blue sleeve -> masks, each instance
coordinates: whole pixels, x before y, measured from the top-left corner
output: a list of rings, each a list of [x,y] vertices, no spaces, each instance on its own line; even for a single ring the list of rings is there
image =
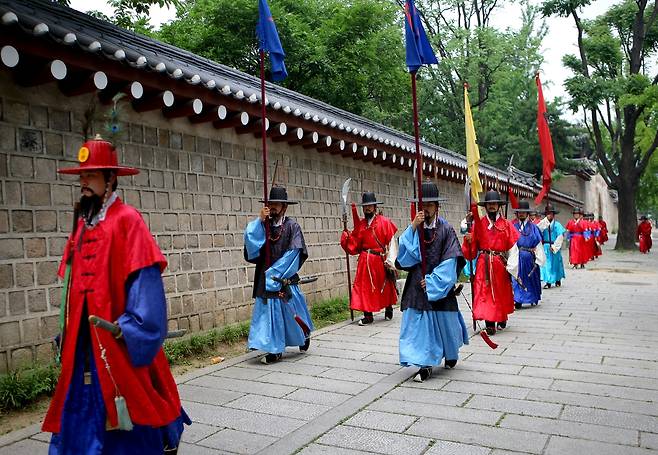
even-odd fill
[[[265,272],[265,279],[266,277],[265,287],[266,291],[273,292],[279,291],[281,288],[281,283],[274,281],[271,277],[284,278],[290,278],[298,272],[299,268],[300,249],[295,249],[293,250],[289,250],[269,268]]]
[[[419,237],[417,232],[410,225],[399,238],[399,249],[397,259],[397,261],[402,268],[409,268],[421,262],[420,252]]]
[[[150,364],[160,349],[167,333],[167,315],[165,294],[159,266],[158,264],[138,270],[134,273],[127,284],[126,301],[125,311],[118,319],[131,362],[136,367],[146,366]]]
[[[260,218],[257,218],[250,222],[244,232],[244,242],[247,256],[246,260],[251,260],[259,256],[260,249],[265,245],[265,228]]]
[[[432,273],[425,276],[426,284],[426,290],[429,301],[436,301],[445,297],[454,286],[457,280],[457,262],[456,258],[450,258],[443,261],[433,269]]]

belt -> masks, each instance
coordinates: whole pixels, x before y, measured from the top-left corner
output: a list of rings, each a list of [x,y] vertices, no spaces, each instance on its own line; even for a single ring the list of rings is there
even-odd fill
[[[384,253],[383,251],[379,251],[370,249],[369,248],[366,252],[373,255],[382,256],[384,255]]]
[[[505,252],[506,251],[501,251],[485,249],[480,249],[479,252],[480,253],[488,254],[496,256],[503,256]]]
[[[529,252],[534,253],[534,248],[522,247],[518,247],[520,251],[525,251]]]
[[[551,245],[554,243],[551,241],[542,241],[543,244],[547,244]]]

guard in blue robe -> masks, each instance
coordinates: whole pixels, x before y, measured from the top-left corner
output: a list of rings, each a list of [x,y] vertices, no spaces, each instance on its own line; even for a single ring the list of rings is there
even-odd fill
[[[521,200],[517,208],[514,209],[517,217],[513,224],[520,234],[517,244],[519,252],[519,267],[518,276],[521,282],[512,281],[514,294],[515,308],[521,308],[523,304],[536,305],[541,298],[541,291],[540,268],[545,262],[545,256],[542,241],[542,234],[538,227],[529,219],[528,214],[531,210],[528,201]]]
[[[537,226],[542,230],[543,244],[546,258],[546,262],[541,268],[541,280],[545,283],[544,288],[546,289],[550,288],[554,285],[560,287],[564,278],[566,277],[561,250],[561,248],[566,230],[560,222],[554,217],[558,212],[551,204],[547,204],[545,211],[546,217]]]
[[[307,250],[301,228],[295,220],[284,215],[288,205],[297,203],[288,200],[287,193],[284,187],[272,187],[267,207],[261,209],[261,215],[247,225],[244,235],[244,256],[247,261],[256,265],[253,293],[255,299],[247,347],[252,350],[261,350],[267,353],[260,361],[266,364],[278,361],[287,346],[297,346],[302,351],[307,351],[310,343],[310,333],[314,328],[304,297],[295,281],[299,281],[298,271],[308,257]],[[266,237],[265,222],[269,223],[270,266],[266,265],[265,241]],[[279,280],[288,279],[290,284],[284,286]]]
[[[445,200],[439,197],[438,187],[432,182],[424,182],[423,187],[423,210],[417,214],[416,218],[399,239],[399,250],[396,266],[408,272],[401,300],[402,318],[399,343],[400,364],[404,366],[414,366],[420,368],[413,381],[422,382],[431,376],[433,366],[439,366],[444,358],[446,368],[454,368],[459,357],[459,348],[468,342],[468,335],[465,323],[458,307],[454,286],[465,263],[455,231],[446,221],[438,216],[439,202]],[[418,232],[420,228],[424,229],[424,249],[427,275],[422,276],[420,242]]]

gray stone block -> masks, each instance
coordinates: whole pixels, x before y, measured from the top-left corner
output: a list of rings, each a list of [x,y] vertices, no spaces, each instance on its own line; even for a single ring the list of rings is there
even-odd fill
[[[407,455],[420,454],[424,452],[430,441],[428,438],[424,438],[380,431],[352,427],[338,426],[321,437],[316,441],[320,444],[331,445],[350,449],[361,450],[383,454],[397,455],[403,453]]]
[[[507,398],[476,395],[465,405],[470,408],[483,409],[521,415],[543,417],[557,418],[562,410],[562,406],[558,404],[537,402]]]
[[[180,398],[184,400],[215,405],[221,405],[242,397],[245,393],[238,392],[205,387],[196,386],[189,384],[182,384],[178,386]]]
[[[374,362],[362,361],[351,359],[344,359],[333,357],[322,356],[317,354],[314,349],[312,353],[313,355],[305,356],[298,362],[305,364],[349,369],[353,370],[375,372],[373,373],[391,374],[400,369],[400,365],[393,365]]]
[[[479,445],[487,447],[541,454],[548,439],[548,435],[481,425],[445,420],[422,418],[407,430],[408,434],[461,443]]]
[[[281,385],[266,383],[251,381],[246,381],[207,375],[191,380],[188,384],[219,389],[276,397],[282,397],[294,391],[296,388],[285,385]]]
[[[489,425],[493,425],[502,417],[503,413],[484,410],[479,410],[435,404],[427,404],[415,402],[404,402],[383,398],[369,405],[367,409],[380,411],[422,417],[428,417],[438,419],[444,419],[453,421],[477,423]]]
[[[373,384],[385,378],[388,375],[377,373],[369,372],[340,368],[332,368],[317,374],[318,376],[346,381],[350,381],[368,384]]]
[[[187,443],[195,443],[223,429],[222,428],[204,424],[198,422],[194,422],[191,426],[185,426],[183,434],[181,440]]]
[[[441,390],[467,393],[482,394],[490,396],[496,396],[512,398],[525,399],[528,395],[531,389],[526,388],[498,385],[491,384],[484,386],[475,382],[457,381],[451,381]]]
[[[409,385],[418,383],[407,382],[400,387],[393,389],[390,393],[386,394],[384,398],[393,400],[414,402],[432,404],[438,404],[454,406],[461,406],[471,395],[467,393],[447,392],[449,391],[424,389],[410,386]],[[424,384],[434,382],[434,379],[426,381]]]
[[[302,387],[333,392],[350,394],[354,395],[362,391],[368,387],[368,384],[364,384],[347,381],[342,381],[317,377],[310,379],[303,376],[274,372],[261,378],[259,381],[296,387]]]
[[[355,415],[345,422],[344,425],[366,428],[390,432],[401,433],[418,419],[413,416],[402,416],[397,414],[374,411],[364,410]]]
[[[527,400],[550,402],[576,405],[594,408],[637,413],[642,414],[658,416],[658,406],[653,402],[645,402],[618,398],[593,395],[582,393],[577,393],[546,390],[532,390],[528,395]]]
[[[300,388],[291,393],[284,398],[287,399],[309,403],[311,403],[328,406],[336,406],[344,402],[352,397],[353,395],[330,392]]]
[[[311,420],[321,415],[330,409],[330,406],[302,402],[291,399],[289,395],[282,399],[261,396],[259,395],[247,395],[230,402],[225,405],[228,407],[262,413],[294,418],[304,420]]]
[[[434,445],[426,452],[426,455],[487,455],[491,452],[490,448],[478,446],[446,441],[436,441]]]
[[[636,447],[625,446],[600,442],[588,441],[562,437],[558,436],[552,436],[544,453],[546,455],[581,455],[585,454],[608,455],[655,455],[655,451]]]
[[[314,443],[307,446],[300,451],[297,455],[367,455],[372,452],[366,452],[354,450],[333,446],[328,446]]]
[[[256,379],[270,373],[270,372],[265,369],[262,370],[244,367],[247,365],[251,365],[251,363],[247,364],[246,362],[244,363],[227,368],[220,369],[212,373],[212,375],[235,379],[250,380]]]
[[[251,454],[256,453],[276,441],[276,438],[267,436],[228,429],[224,429],[198,442],[198,445],[210,447],[241,454]]]
[[[566,405],[560,419],[596,424],[600,424],[622,428],[626,428],[652,432],[658,431],[658,417],[642,415],[606,410],[595,409],[583,407]]]
[[[0,455],[27,455],[44,454],[48,452],[48,444],[44,442],[38,441],[31,439],[25,439],[7,446],[0,447]]]

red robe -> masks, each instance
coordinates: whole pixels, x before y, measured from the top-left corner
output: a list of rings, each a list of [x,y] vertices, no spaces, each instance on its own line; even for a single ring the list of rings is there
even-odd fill
[[[483,250],[507,253],[516,243],[520,235],[511,222],[501,216],[496,221],[491,229],[489,229],[489,220],[486,216],[474,222],[474,232],[473,239],[470,243],[465,240],[462,246],[462,250],[466,260],[473,260],[477,255],[476,270],[474,281],[473,319],[498,322],[508,321],[508,314],[514,313],[514,298],[511,280],[504,261],[498,254],[484,254]]]
[[[608,240],[608,232],[607,223],[603,220],[599,220],[598,222],[600,226],[600,233],[598,239],[599,244],[601,245],[605,244]]]
[[[90,323],[81,320],[85,296],[89,315],[96,315],[109,321],[115,321],[124,313],[126,303],[125,284],[130,274],[138,270],[157,264],[163,271],[167,263],[138,211],[117,199],[108,209],[105,220],[98,223],[94,228],[86,229],[81,219],[78,224],[75,238],[69,240],[58,274],[63,277],[69,255],[73,254],[68,310],[62,354],[62,365],[59,380],[43,425],[43,431],[59,433],[62,414],[74,367],[76,344],[81,323]],[[181,413],[181,406],[176,384],[170,371],[167,360],[161,348],[150,366],[134,367],[131,363],[124,341],[115,339],[110,332],[90,326],[91,340],[95,363],[106,409],[108,429],[117,427],[118,423],[114,399],[117,393],[102,359],[97,335],[106,351],[106,356],[119,392],[125,399],[131,419],[134,424],[161,427],[174,421]]]
[[[575,265],[587,264],[591,256],[585,241],[584,234],[588,227],[587,221],[581,218],[577,220],[571,218],[565,227],[568,232],[569,230],[569,260],[570,264]]]
[[[638,225],[637,232],[637,237],[639,241],[639,249],[641,253],[648,253],[652,246],[652,240],[651,235],[652,225],[648,220],[644,220]]]
[[[345,252],[351,255],[359,255],[357,269],[352,291],[351,304],[352,309],[365,312],[375,312],[397,303],[397,290],[393,281],[386,279],[384,261],[386,257],[386,249],[397,230],[396,225],[383,215],[376,215],[369,227],[365,219],[356,220],[355,229],[351,233],[343,232],[341,239],[341,246]]]
[[[595,258],[601,256],[602,252],[600,247],[597,243],[597,238],[596,231],[600,229],[600,225],[597,220],[588,221],[589,229],[591,233],[591,237],[588,241],[588,245],[590,246],[591,252],[591,258]]]

